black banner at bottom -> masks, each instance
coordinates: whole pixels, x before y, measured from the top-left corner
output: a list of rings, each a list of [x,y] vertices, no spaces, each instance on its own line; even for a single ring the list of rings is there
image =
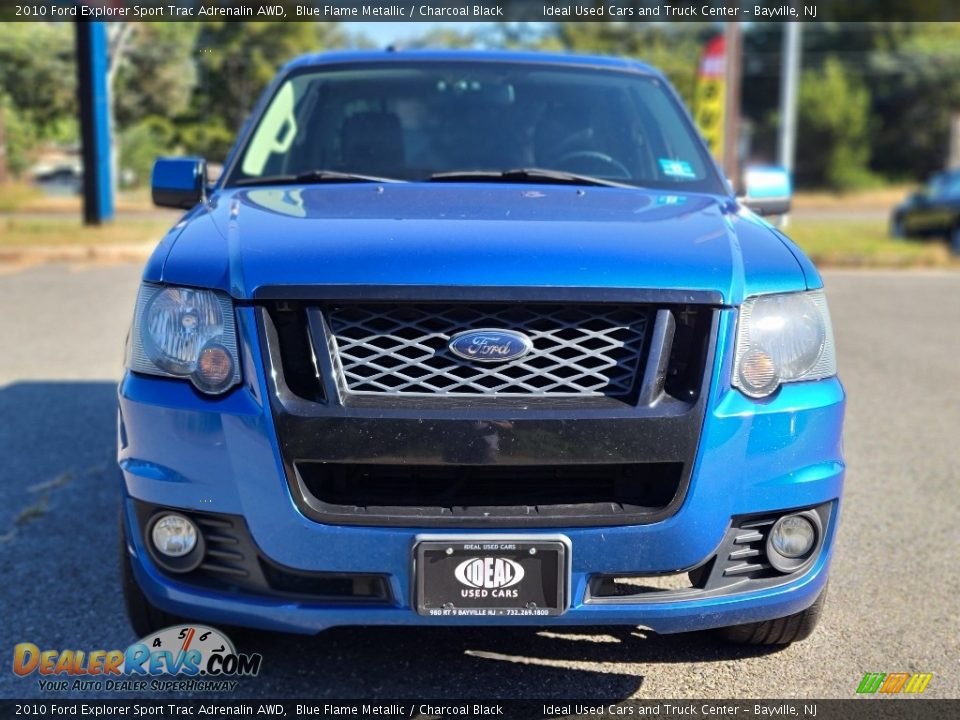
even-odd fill
[[[254,699],[205,701],[193,700],[0,700],[0,718],[22,717],[149,718],[187,718],[279,717],[296,718],[489,718],[556,719],[563,718],[644,718],[660,720],[734,718],[838,720],[930,720],[960,716],[960,700],[872,696],[845,700],[444,700],[266,700]]]

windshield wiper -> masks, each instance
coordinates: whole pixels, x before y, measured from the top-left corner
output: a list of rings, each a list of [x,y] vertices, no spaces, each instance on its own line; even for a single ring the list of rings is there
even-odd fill
[[[272,185],[295,184],[301,183],[310,184],[345,182],[398,183],[407,181],[399,179],[336,171],[330,170],[317,169],[298,174],[294,174],[244,178],[232,183],[237,186],[248,185]]]
[[[503,171],[474,170],[470,171],[455,171],[436,173],[430,176],[430,181],[441,182],[475,181],[486,182],[540,182],[545,181],[549,183],[614,187],[636,189],[635,185],[570,172],[532,167],[533,168],[520,168]]]

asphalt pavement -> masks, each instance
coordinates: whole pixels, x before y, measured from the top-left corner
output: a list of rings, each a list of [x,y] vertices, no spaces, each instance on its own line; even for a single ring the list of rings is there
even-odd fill
[[[928,697],[960,697],[960,440],[960,274],[924,272],[837,272],[826,274],[843,378],[850,395],[845,441],[849,472],[828,602],[820,628],[810,640],[776,651],[725,647],[705,634],[661,636],[636,628],[338,629],[311,638],[248,632],[234,638],[240,650],[265,655],[260,677],[242,682],[240,697],[383,698],[568,698],[687,697],[850,698],[865,672],[931,672]],[[115,387],[139,273],[135,264],[112,265],[45,265],[0,273],[0,576],[0,698],[42,697],[35,675],[23,680],[9,671],[14,643],[31,642],[44,649],[122,649],[135,639],[123,613],[116,560]]]

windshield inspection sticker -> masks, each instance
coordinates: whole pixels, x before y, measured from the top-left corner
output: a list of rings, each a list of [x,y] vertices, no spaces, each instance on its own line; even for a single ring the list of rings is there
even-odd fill
[[[656,197],[656,205],[660,206],[665,205],[681,205],[686,203],[688,197],[680,195],[661,195]]]
[[[679,160],[675,160],[660,158],[658,161],[663,174],[669,177],[675,177],[687,179],[696,179],[696,175],[693,170],[689,162]]]

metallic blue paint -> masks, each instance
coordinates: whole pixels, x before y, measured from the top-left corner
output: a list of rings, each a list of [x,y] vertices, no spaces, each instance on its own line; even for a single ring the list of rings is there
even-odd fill
[[[736,206],[731,198],[697,194],[683,195],[684,202],[658,203],[662,193],[631,189],[554,186],[410,183],[385,185],[355,184],[219,190],[204,207],[197,209],[167,254],[161,280],[166,283],[220,288],[238,299],[252,299],[259,287],[283,285],[457,285],[581,287],[706,290],[720,292],[726,304],[739,304],[747,295],[807,289],[802,266],[769,226]]]
[[[259,548],[276,562],[303,570],[388,573],[397,606],[379,609],[308,605],[205,591],[172,580],[155,569],[135,532],[129,534],[136,576],[146,594],[161,608],[209,621],[244,624],[266,629],[311,632],[342,624],[429,624],[439,620],[417,615],[410,605],[410,551],[417,528],[346,527],[317,524],[300,514],[289,495],[266,397],[267,380],[254,348],[257,342],[253,308],[238,308],[238,330],[243,346],[245,386],[224,397],[204,399],[185,382],[127,374],[120,387],[120,420],[127,442],[119,452],[126,497],[169,506],[243,515]],[[665,521],[643,526],[560,529],[573,546],[573,609],[549,622],[559,624],[639,623],[663,634],[779,617],[809,606],[825,583],[838,514],[832,516],[824,551],[810,571],[790,585],[748,594],[702,600],[640,605],[604,605],[583,603],[588,576],[593,573],[657,573],[695,566],[716,549],[733,515],[804,507],[840,499],[844,472],[840,433],[846,401],[838,379],[786,385],[765,402],[752,401],[730,387],[730,349],[734,343],[735,310],[721,313],[719,341],[706,420],[688,496],[679,512]],[[509,624],[543,624],[543,618],[509,619]],[[444,624],[471,624],[476,618],[443,619]]]
[[[804,576],[778,588],[705,599],[643,604],[585,604],[588,577],[594,573],[662,573],[696,566],[715,551],[734,515],[839,503],[845,471],[840,437],[846,397],[838,379],[784,385],[768,400],[751,400],[729,386],[738,306],[747,295],[821,287],[820,276],[799,250],[763,221],[736,205],[734,197],[691,194],[663,200],[662,193],[617,188],[409,183],[379,187],[366,184],[219,189],[186,216],[162,242],[144,270],[146,280],[222,289],[235,297],[244,385],[221,397],[204,397],[184,381],[126,374],[119,388],[120,460],[130,553],[136,578],[150,600],[163,609],[202,620],[308,633],[343,624],[472,624],[490,619],[422,617],[411,606],[411,547],[418,528],[325,525],[303,517],[290,497],[272,418],[252,299],[260,287],[289,285],[452,285],[662,288],[716,291],[724,299],[705,420],[689,489],[681,509],[666,520],[648,525],[523,531],[562,533],[572,541],[572,607],[549,624],[640,624],[661,632],[677,632],[781,617],[809,606],[825,585],[838,515],[832,512],[823,552]],[[161,574],[151,561],[135,528],[130,499],[181,508],[243,515],[260,551],[278,563],[303,570],[385,573],[390,577],[395,606],[371,608],[310,604],[199,589]],[[303,58],[287,69],[322,62],[383,60],[383,52]],[[579,62],[653,72],[626,60],[555,58],[551,62]],[[499,624],[544,624],[545,618],[497,618]],[[498,59],[527,62],[544,56],[502,55]],[[449,57],[443,53],[419,53],[417,59]]]
[[[192,207],[204,199],[206,180],[206,163],[202,158],[190,157],[175,157],[173,158],[160,158],[155,161],[151,176],[152,197],[155,204],[186,209]]]

